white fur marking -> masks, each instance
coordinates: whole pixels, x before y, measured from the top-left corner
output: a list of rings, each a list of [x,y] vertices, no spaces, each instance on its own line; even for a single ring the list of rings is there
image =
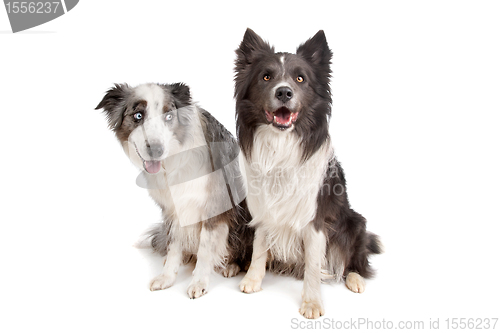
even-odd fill
[[[162,290],[170,287],[174,284],[179,267],[182,261],[182,250],[179,242],[172,242],[169,247],[167,255],[163,258],[165,263],[161,274],[153,279],[150,284],[150,290],[153,291],[158,290]]]
[[[299,312],[308,319],[315,319],[324,314],[324,310],[321,297],[321,271],[325,261],[326,237],[322,231],[316,231],[313,225],[309,224],[303,232],[304,236],[305,267],[303,288],[302,293],[302,304]]]
[[[209,278],[215,266],[221,267],[222,266],[227,255],[227,241],[229,229],[228,225],[225,223],[220,223],[219,225],[210,227],[210,229],[203,225],[200,236],[200,245],[197,254],[197,261],[195,269],[193,272],[193,278],[188,288],[188,294],[190,298],[197,298],[205,294],[208,290]]]
[[[255,134],[255,139],[250,162],[245,159],[245,168],[248,190],[247,203],[253,218],[250,225],[257,226],[265,230],[267,245],[274,257],[285,261],[300,262],[303,256],[301,247],[302,231],[306,225],[314,219],[317,207],[317,195],[325,174],[328,161],[332,154],[329,142],[325,143],[317,152],[306,161],[302,162],[302,148],[299,140],[295,133],[285,132],[276,133],[270,124],[258,128]]]
[[[265,274],[266,264],[268,255],[264,230],[261,228],[257,228],[255,231],[255,236],[253,244],[253,250],[252,255],[251,264],[245,276],[241,282],[239,286],[241,291],[247,293],[251,293],[256,292],[262,290],[261,286],[262,280]]]

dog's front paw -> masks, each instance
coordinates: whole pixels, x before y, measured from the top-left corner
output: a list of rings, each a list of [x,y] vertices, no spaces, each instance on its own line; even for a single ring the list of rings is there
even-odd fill
[[[261,285],[262,279],[253,279],[247,276],[245,276],[239,285],[241,291],[245,293],[252,293],[257,292],[262,290]]]
[[[365,282],[364,278],[357,273],[351,272],[347,275],[347,276],[345,284],[346,284],[347,288],[356,293],[363,293],[365,290]]]
[[[221,272],[224,277],[229,278],[235,276],[240,272],[240,266],[234,263],[230,263],[232,264],[228,264],[225,268],[222,269],[222,272]]]
[[[208,289],[208,283],[203,281],[192,281],[189,286],[187,292],[188,296],[192,299],[198,298],[202,296],[207,293]]]
[[[166,289],[170,287],[174,284],[175,280],[175,277],[163,275],[163,274],[154,278],[150,283],[150,290],[153,291],[161,290]]]
[[[303,301],[300,309],[299,310],[300,314],[304,316],[305,318],[310,319],[316,319],[323,315],[324,315],[324,309],[321,301]]]

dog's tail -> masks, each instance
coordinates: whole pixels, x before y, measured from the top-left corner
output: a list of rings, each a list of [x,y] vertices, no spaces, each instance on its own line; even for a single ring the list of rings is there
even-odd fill
[[[368,249],[369,254],[382,254],[384,251],[383,245],[381,241],[379,236],[373,233],[369,232],[367,232],[367,236],[368,240],[366,245],[367,251]]]
[[[139,238],[132,246],[138,249],[151,249],[152,247],[151,241],[151,237],[149,234],[145,233],[139,237]]]
[[[166,223],[158,223],[148,230],[142,234],[138,240],[133,246],[139,249],[151,249],[156,252],[163,256],[166,255],[168,245],[169,229]]]
[[[379,237],[375,234],[366,230],[366,219],[360,214],[352,210],[350,215],[348,218],[348,224],[358,231],[351,240],[352,244],[347,255],[346,269],[344,272],[344,276],[351,272],[356,272],[365,278],[369,278],[375,276],[375,270],[370,266],[369,257],[375,254],[379,254],[383,252],[383,247]]]

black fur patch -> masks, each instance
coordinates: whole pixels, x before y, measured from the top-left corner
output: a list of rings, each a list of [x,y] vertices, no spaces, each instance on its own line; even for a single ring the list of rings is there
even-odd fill
[[[107,119],[109,128],[115,131],[121,126],[122,122],[123,114],[125,111],[127,104],[127,97],[131,94],[132,89],[129,85],[125,84],[115,84],[115,86],[109,89],[101,101],[95,109],[103,109]]]

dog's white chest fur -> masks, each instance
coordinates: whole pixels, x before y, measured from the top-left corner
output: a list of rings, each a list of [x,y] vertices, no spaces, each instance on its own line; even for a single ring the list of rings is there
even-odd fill
[[[269,248],[274,256],[285,261],[297,259],[302,255],[301,245],[303,228],[315,218],[317,207],[317,196],[325,174],[328,161],[332,155],[331,144],[327,142],[313,155],[305,161],[301,160],[303,151],[298,136],[292,132],[281,132],[270,125],[265,125],[258,128],[254,136],[255,140],[251,154],[251,160],[244,159],[245,172],[247,180],[247,203],[253,218],[251,224],[265,229]]]

